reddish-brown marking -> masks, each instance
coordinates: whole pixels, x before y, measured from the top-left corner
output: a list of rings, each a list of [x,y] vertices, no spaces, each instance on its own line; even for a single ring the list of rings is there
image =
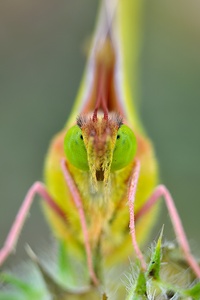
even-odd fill
[[[108,116],[109,112],[114,112],[119,113],[123,116],[124,114],[117,95],[114,77],[115,74],[116,60],[115,54],[111,39],[108,37],[104,43],[97,52],[95,59],[94,76],[92,87],[87,101],[81,114],[85,115],[86,114],[93,111],[93,115],[92,119],[95,123],[97,120],[98,111],[102,110],[104,115],[104,119],[108,121]]]

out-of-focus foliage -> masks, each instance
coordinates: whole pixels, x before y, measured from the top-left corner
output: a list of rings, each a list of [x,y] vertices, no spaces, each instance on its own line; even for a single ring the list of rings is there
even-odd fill
[[[162,245],[161,235],[157,242],[152,245],[146,258],[148,264],[148,268],[146,272],[142,271],[137,263],[131,263],[129,272],[122,273],[118,279],[109,281],[97,288],[89,285],[86,286],[81,283],[81,274],[78,285],[69,275],[68,268],[68,262],[65,256],[64,248],[61,246],[58,252],[57,257],[54,262],[43,262],[29,249],[29,255],[32,260],[32,265],[29,266],[29,271],[26,270],[25,277],[22,270],[18,270],[18,275],[11,275],[11,273],[5,273],[1,274],[0,278],[3,283],[9,283],[1,289],[0,296],[0,300],[44,300],[48,299],[59,300],[76,300],[80,299],[101,300],[118,300],[122,299],[131,300],[156,300],[169,299],[190,300],[200,300],[200,284],[197,280],[185,261],[179,249],[173,243],[166,243]],[[19,273],[23,274],[24,279],[20,279]]]

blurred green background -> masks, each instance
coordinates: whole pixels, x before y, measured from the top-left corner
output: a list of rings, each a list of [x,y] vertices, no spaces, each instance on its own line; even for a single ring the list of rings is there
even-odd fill
[[[51,137],[62,128],[69,114],[78,89],[84,66],[85,60],[82,49],[86,39],[91,36],[97,9],[97,1],[91,0],[80,1],[74,0],[61,1],[49,0],[1,0],[0,5],[0,245],[2,245],[28,188],[37,180],[42,178],[43,162]],[[154,0],[150,1],[146,0],[144,10],[143,33],[139,75],[140,110],[143,123],[154,144],[160,164],[161,180],[169,189],[174,197],[186,230],[195,252],[199,253],[200,239],[199,233],[200,221],[199,215],[200,209],[200,117],[200,2],[195,0],[172,0],[164,1]],[[44,249],[48,247],[51,236],[37,200],[31,210],[31,217],[26,224],[17,247],[16,255],[9,260],[8,264],[24,255],[24,244],[29,243],[33,249]],[[164,206],[157,226],[152,237],[157,237],[162,224],[165,223],[165,237],[173,241],[174,237],[166,210]]]

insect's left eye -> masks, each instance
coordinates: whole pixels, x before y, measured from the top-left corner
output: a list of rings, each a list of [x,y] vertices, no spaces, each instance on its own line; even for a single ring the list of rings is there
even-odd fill
[[[68,130],[64,140],[64,148],[65,154],[70,163],[79,169],[87,171],[89,168],[88,164],[87,153],[83,139],[82,132],[79,126],[75,125]]]
[[[136,151],[137,147],[137,143],[136,138],[133,132],[128,126],[124,125],[122,125],[119,129],[116,138],[116,142],[113,154],[113,158],[111,166],[111,171],[115,171],[123,168],[133,161]]]

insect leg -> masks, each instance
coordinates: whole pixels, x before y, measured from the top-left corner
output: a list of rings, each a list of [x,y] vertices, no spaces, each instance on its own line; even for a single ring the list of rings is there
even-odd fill
[[[54,201],[48,192],[45,186],[40,182],[35,182],[28,191],[22,204],[20,208],[13,224],[7,237],[3,247],[0,251],[0,266],[2,265],[8,256],[9,256],[17,242],[18,239],[24,224],[29,211],[34,199],[35,194],[39,194],[49,207],[51,207],[54,212],[65,221],[66,219],[64,212],[61,209]]]
[[[190,247],[187,238],[180,218],[172,197],[170,193],[167,188],[163,185],[158,185],[160,186],[157,186],[152,194],[148,200],[137,214],[136,216],[137,220],[147,212],[148,212],[151,207],[162,197],[164,198],[170,217],[179,245],[183,252],[186,260],[191,268],[199,279],[200,277],[200,267],[191,253]]]
[[[68,186],[73,197],[73,199],[79,214],[80,220],[81,225],[84,239],[85,247],[87,258],[88,269],[92,280],[95,285],[99,285],[99,280],[98,280],[94,270],[92,259],[91,247],[90,246],[88,232],[85,215],[81,198],[80,194],[72,177],[68,169],[65,159],[61,160],[61,165],[65,180]]]
[[[146,269],[146,265],[145,260],[137,242],[136,238],[135,227],[135,220],[134,207],[135,197],[138,181],[140,170],[140,162],[137,160],[136,160],[134,169],[133,173],[131,177],[129,189],[128,194],[128,201],[130,217],[130,221],[129,226],[132,239],[132,243],[138,259],[140,260],[142,269],[145,271]]]

